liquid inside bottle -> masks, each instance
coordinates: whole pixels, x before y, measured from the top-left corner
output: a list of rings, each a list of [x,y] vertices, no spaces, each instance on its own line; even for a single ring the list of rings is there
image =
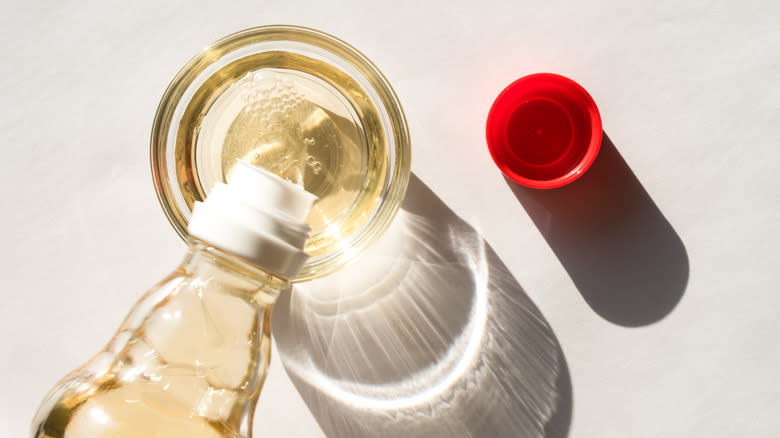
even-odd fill
[[[128,438],[148,437],[185,438],[229,438],[250,437],[254,409],[266,374],[270,353],[270,319],[272,304],[280,292],[289,286],[286,281],[258,269],[222,251],[196,243],[180,267],[151,290],[137,303],[107,347],[90,361],[61,381],[47,396],[34,419],[32,437],[37,438]]]
[[[36,438],[124,438],[137,437],[194,438],[251,438],[253,413],[266,375],[270,353],[270,320],[272,306],[279,294],[289,287],[289,279],[295,278],[308,257],[302,250],[312,228],[304,221],[317,197],[269,171],[244,161],[236,161],[230,184],[216,183],[209,198],[195,204],[188,227],[190,250],[183,263],[138,302],[105,349],[54,387],[44,400],[33,421],[32,436]]]

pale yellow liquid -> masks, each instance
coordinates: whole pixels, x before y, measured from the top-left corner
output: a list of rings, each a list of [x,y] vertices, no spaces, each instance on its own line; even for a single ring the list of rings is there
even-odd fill
[[[285,52],[265,52],[235,61],[214,74],[197,91],[182,117],[175,151],[178,180],[188,206],[203,198],[215,181],[229,180],[236,158],[263,167],[290,181],[299,184],[318,197],[307,219],[313,231],[305,249],[313,257],[332,250],[365,224],[379,201],[387,170],[386,147],[378,113],[361,87],[341,71],[326,63],[303,56]]]
[[[184,438],[245,438],[251,436],[251,424],[255,406],[267,369],[270,352],[270,325],[271,303],[283,284],[272,277],[265,283],[238,281],[202,261],[195,260],[176,272],[149,293],[138,303],[107,347],[87,364],[64,379],[49,395],[40,408],[33,423],[33,438],[134,438],[147,437]]]

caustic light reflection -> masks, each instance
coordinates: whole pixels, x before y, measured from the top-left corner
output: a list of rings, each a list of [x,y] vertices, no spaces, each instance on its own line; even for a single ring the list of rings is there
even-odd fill
[[[555,336],[536,307],[479,234],[445,207],[431,208],[431,202],[415,203],[414,192],[385,236],[357,262],[327,278],[297,286],[291,295],[282,296],[274,313],[274,332],[285,367],[324,431],[330,436],[544,436],[547,425],[560,406],[557,387],[566,367]]]
[[[419,412],[433,401],[442,402],[454,396],[463,377],[479,370],[474,364],[480,360],[480,346],[484,337],[487,314],[487,279],[483,242],[474,242],[474,247],[462,245],[465,267],[436,262],[421,237],[431,232],[418,218],[403,214],[398,222],[405,222],[415,237],[411,243],[420,259],[414,260],[407,255],[390,261],[390,266],[374,265],[378,276],[368,275],[376,284],[364,290],[350,290],[342,287],[320,290],[321,284],[302,290],[292,307],[305,306],[310,314],[301,321],[307,325],[307,334],[320,337],[324,328],[332,334],[325,344],[316,345],[325,356],[326,363],[318,364],[317,358],[310,356],[288,361],[286,365],[309,379],[311,384],[348,403],[365,408],[410,414]],[[445,321],[437,321],[434,315],[442,310],[427,292],[455,279],[474,291],[463,327],[444,328]],[[352,363],[349,375],[343,375],[339,354],[348,354],[353,357],[341,357]],[[366,276],[366,263],[354,266],[352,275]],[[336,345],[344,340],[342,330],[349,330],[351,338],[346,345]],[[320,299],[324,293],[335,291],[341,293],[335,298]],[[330,327],[316,326],[318,319],[328,320]],[[355,368],[355,359],[361,365],[366,369]],[[417,289],[418,296],[413,296],[410,287]],[[399,289],[408,296],[395,296]],[[334,315],[329,301],[333,301],[336,311]],[[390,362],[384,365],[373,362],[378,360]],[[422,275],[420,269],[436,275]],[[386,336],[392,331],[399,330],[393,337]],[[379,383],[391,376],[393,381]],[[359,328],[365,329],[364,333],[354,332]],[[368,347],[364,342],[375,343]],[[395,304],[390,300],[402,300]]]

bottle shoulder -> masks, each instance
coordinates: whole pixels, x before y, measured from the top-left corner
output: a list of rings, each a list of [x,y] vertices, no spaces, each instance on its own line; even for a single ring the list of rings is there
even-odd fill
[[[139,425],[134,421],[127,421],[129,415],[156,431],[180,431],[166,436],[209,437],[241,436],[241,419],[246,406],[254,403],[265,373],[270,353],[270,306],[255,297],[271,284],[260,282],[251,287],[239,287],[211,270],[186,269],[186,265],[178,268],[152,288],[139,300],[104,350],[59,383],[44,400],[34,422],[34,437],[65,437],[69,433],[81,436],[131,436]],[[215,429],[212,424],[222,425]]]

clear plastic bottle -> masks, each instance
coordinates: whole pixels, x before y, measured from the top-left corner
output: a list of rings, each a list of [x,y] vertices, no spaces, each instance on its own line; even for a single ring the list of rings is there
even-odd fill
[[[128,438],[132,437],[199,438],[250,437],[254,410],[266,375],[270,353],[270,317],[273,304],[280,293],[291,286],[287,279],[294,278],[307,256],[300,251],[309,229],[302,221],[313,199],[307,192],[246,164],[228,185],[216,188],[206,202],[196,208],[190,226],[190,250],[180,266],[141,298],[104,350],[55,386],[45,398],[34,419],[32,434],[33,438]]]

